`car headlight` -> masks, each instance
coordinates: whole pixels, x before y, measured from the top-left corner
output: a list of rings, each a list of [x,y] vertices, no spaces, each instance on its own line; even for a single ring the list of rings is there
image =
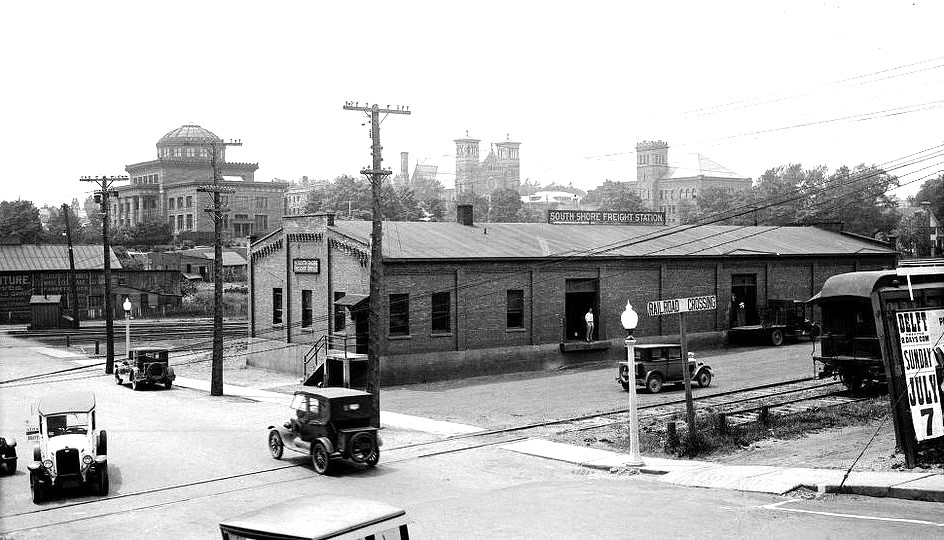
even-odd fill
[[[11,447],[16,447],[16,443],[15,439],[10,438],[6,438],[6,444]]]
[[[45,468],[49,470],[53,470],[53,464],[52,460],[47,459],[42,462],[42,463]]]
[[[91,464],[94,460],[94,458],[90,455],[86,455],[84,456],[83,456],[82,460],[85,465],[87,465]]]

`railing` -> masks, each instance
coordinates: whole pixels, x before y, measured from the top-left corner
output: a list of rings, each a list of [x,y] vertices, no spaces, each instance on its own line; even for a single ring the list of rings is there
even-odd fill
[[[308,377],[308,365],[314,362],[312,373],[325,362],[328,356],[328,351],[333,350],[340,350],[343,354],[344,359],[350,358],[349,356],[351,345],[356,344],[356,336],[350,335],[342,334],[340,335],[325,335],[317,339],[303,357],[303,376],[306,381]],[[323,352],[323,356],[318,355]]]
[[[324,335],[315,342],[303,358],[303,380],[307,380],[308,376],[308,366],[310,362],[315,361],[315,365],[312,371],[314,372],[321,363],[322,362],[318,362],[318,353],[321,349],[325,351],[325,357],[327,357],[328,341],[328,336]]]

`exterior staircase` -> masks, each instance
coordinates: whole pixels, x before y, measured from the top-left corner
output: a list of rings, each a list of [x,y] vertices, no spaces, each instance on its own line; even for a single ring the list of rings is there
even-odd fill
[[[318,386],[351,387],[351,363],[367,362],[367,355],[354,352],[355,344],[355,337],[343,334],[324,335],[315,342],[303,358],[303,386]],[[329,363],[333,366],[340,366],[340,372],[336,369],[329,369]]]

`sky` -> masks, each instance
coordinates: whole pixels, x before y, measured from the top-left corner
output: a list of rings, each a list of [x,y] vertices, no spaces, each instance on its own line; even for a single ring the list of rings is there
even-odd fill
[[[900,199],[914,193],[926,178],[944,169],[941,150],[944,119],[944,46],[939,35],[944,3],[937,1],[658,1],[605,1],[345,2],[160,1],[5,2],[0,19],[0,142],[6,170],[0,200],[31,199],[38,207],[85,199],[95,185],[78,181],[81,176],[124,175],[126,165],[156,159],[156,141],[182,124],[198,124],[226,140],[239,138],[244,146],[227,149],[227,160],[259,163],[256,181],[322,179],[357,173],[371,163],[369,127],[365,114],[341,109],[347,101],[409,106],[412,115],[388,115],[381,126],[384,166],[399,172],[401,152],[409,152],[411,171],[417,163],[437,165],[444,186],[454,187],[455,138],[477,137],[483,158],[493,141],[520,141],[520,177],[544,185],[554,182],[589,190],[608,180],[635,180],[635,144],[646,139],[667,141],[670,157],[697,152],[741,175],[756,178],[769,168],[798,162],[805,167],[876,164],[901,177]]]

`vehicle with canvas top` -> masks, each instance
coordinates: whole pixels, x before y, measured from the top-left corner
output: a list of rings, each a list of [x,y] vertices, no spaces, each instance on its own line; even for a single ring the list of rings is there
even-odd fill
[[[134,390],[139,390],[145,385],[161,385],[170,390],[176,377],[173,368],[169,366],[169,350],[161,347],[136,347],[129,350],[127,359],[122,361],[115,369],[115,376],[116,384],[121,385],[126,382],[130,382]]]
[[[645,386],[650,393],[659,393],[665,384],[676,384],[684,382],[683,362],[681,356],[681,344],[637,344],[634,348],[634,377],[636,386]],[[698,384],[701,388],[709,386],[713,378],[712,368],[695,359],[695,354],[690,352],[687,363],[692,382]],[[624,390],[629,390],[629,370],[627,361],[620,361],[617,366],[618,370],[617,378]]]

